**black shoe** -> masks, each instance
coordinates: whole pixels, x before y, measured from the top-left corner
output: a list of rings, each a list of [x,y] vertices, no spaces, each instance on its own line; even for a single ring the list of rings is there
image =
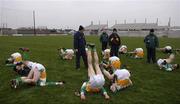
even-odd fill
[[[29,48],[21,47],[18,49],[24,52],[27,51],[25,52],[29,52]]]
[[[14,80],[11,80],[11,88],[12,88],[16,89],[18,84],[17,83],[16,79],[12,79]]]
[[[58,85],[64,85],[65,83],[65,81],[58,81]]]

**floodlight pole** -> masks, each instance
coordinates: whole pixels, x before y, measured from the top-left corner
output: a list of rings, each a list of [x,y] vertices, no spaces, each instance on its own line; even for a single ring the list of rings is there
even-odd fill
[[[34,36],[36,36],[36,32],[35,23],[35,11],[33,9],[33,18],[34,28],[33,26],[34,30]]]

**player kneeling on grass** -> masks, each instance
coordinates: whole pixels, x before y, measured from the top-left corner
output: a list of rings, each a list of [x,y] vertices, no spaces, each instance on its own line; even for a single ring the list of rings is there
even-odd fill
[[[27,67],[31,69],[31,70],[28,75],[27,77],[19,77],[15,79],[11,80],[11,87],[13,88],[17,88],[20,84],[25,83],[31,85],[37,85],[41,86],[52,85],[62,85],[65,83],[63,82],[46,82],[46,71],[45,67],[41,64],[29,61],[24,61],[22,64],[22,65]]]
[[[142,48],[137,48],[132,52],[128,52],[130,56],[136,59],[140,59],[144,57],[144,52]]]
[[[83,100],[85,100],[86,99],[85,94],[87,92],[93,92],[91,93],[95,92],[94,93],[102,92],[105,98],[105,99],[109,99],[110,98],[107,93],[103,86],[104,86],[105,82],[104,76],[103,75],[100,69],[99,65],[99,61],[95,46],[93,44],[89,44],[91,45],[88,45],[87,57],[88,61],[88,72],[89,80],[88,82],[84,82],[81,88],[80,94],[80,98]],[[93,50],[94,60],[95,72],[92,64],[92,55],[91,50]]]
[[[165,69],[167,71],[172,71],[179,68],[179,64],[172,64],[173,60],[174,62],[175,56],[176,55],[172,54],[168,57],[170,58],[162,59],[158,59],[157,63],[160,69]]]
[[[122,54],[126,54],[127,52],[127,46],[126,45],[122,45],[119,49],[119,53]]]
[[[131,85],[132,85],[132,81],[130,79],[130,72],[126,69],[120,69],[120,61],[116,60],[111,64],[112,69],[114,69],[114,70],[113,74],[111,74],[102,67],[101,66],[102,71],[107,78],[111,81],[110,89],[112,92],[116,92],[117,91],[125,88]]]
[[[69,49],[61,48],[59,50],[58,48],[58,53],[61,58],[67,60],[71,60],[73,58],[74,54],[74,53],[73,49]]]

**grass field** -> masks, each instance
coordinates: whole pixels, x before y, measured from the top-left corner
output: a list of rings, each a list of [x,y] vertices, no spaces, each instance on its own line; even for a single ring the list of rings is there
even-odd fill
[[[82,102],[79,98],[74,95],[74,91],[81,88],[83,81],[87,80],[87,69],[85,69],[83,64],[81,64],[81,70],[79,71],[75,70],[75,66],[74,59],[70,61],[64,61],[59,58],[57,54],[57,49],[61,46],[69,48],[72,48],[72,40],[73,40],[72,36],[59,36],[57,37],[0,37],[0,103],[3,104],[52,104],[59,104],[68,103],[66,104],[75,103],[94,103],[99,104],[104,103],[108,103],[115,104],[113,103],[122,104],[180,104],[180,69],[172,72],[167,72],[162,70],[158,70],[158,66],[151,64],[146,64],[146,59],[137,60],[128,58],[122,55],[121,60],[122,64],[126,64],[130,66],[130,69],[132,73],[132,77],[131,78],[134,84],[133,86],[114,94],[110,92],[106,84],[106,88],[111,98],[108,102],[99,94],[92,95],[88,93],[86,102]],[[30,87],[26,85],[23,85],[19,88],[15,90],[10,88],[9,81],[17,76],[12,70],[11,68],[5,66],[4,63],[5,59],[9,57],[11,53],[18,51],[18,47],[29,47],[31,51],[30,52],[30,60],[41,63],[47,68],[47,77],[49,81],[66,80],[66,85],[62,87],[57,86],[37,87]],[[142,47],[145,49],[143,42],[143,38],[126,37],[122,37],[122,43],[127,45],[130,51],[137,47]],[[180,48],[180,38],[169,39],[167,38],[160,38],[160,47],[167,45],[172,45],[173,47]],[[86,41],[96,43],[97,49],[100,54],[100,47],[99,38],[96,36],[86,36]],[[166,57],[167,55],[157,52],[157,57]],[[179,54],[176,57],[176,62],[179,63],[180,59]]]

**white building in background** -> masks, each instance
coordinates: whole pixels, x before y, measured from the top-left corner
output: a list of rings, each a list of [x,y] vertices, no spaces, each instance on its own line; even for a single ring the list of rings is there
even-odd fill
[[[84,32],[87,36],[88,34],[90,35],[94,34],[92,35],[97,35],[102,32],[103,29],[108,29],[108,23],[106,24],[100,24],[100,21],[99,24],[93,24],[93,23],[92,21],[90,25],[85,27],[85,32]]]

